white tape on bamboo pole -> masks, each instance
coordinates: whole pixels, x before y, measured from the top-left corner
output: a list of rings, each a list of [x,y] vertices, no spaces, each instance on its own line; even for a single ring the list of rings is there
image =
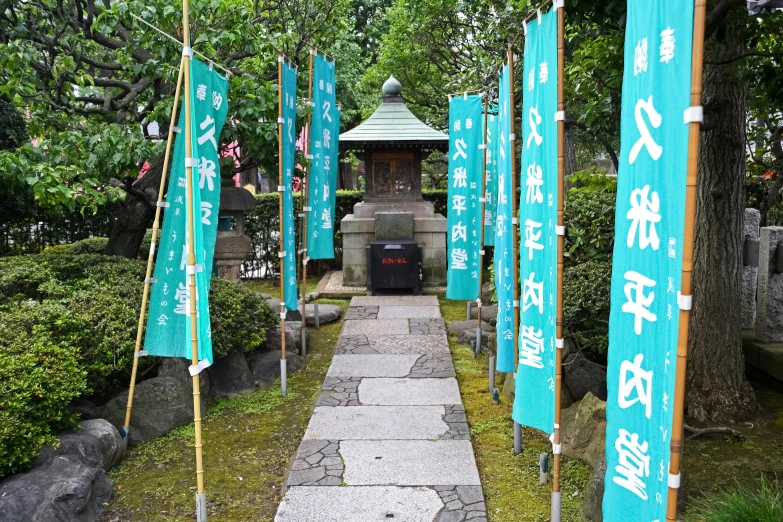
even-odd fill
[[[684,124],[697,123],[703,123],[704,120],[703,115],[703,106],[696,106],[688,108],[684,112]]]
[[[192,365],[188,367],[189,372],[192,377],[199,374],[205,369],[211,365],[207,359],[203,359],[196,365]]]

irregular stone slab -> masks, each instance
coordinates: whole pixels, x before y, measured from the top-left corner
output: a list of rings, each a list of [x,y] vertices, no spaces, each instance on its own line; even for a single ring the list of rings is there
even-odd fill
[[[424,354],[433,353],[450,354],[447,336],[443,334],[411,336],[413,335],[398,335],[388,336],[369,334],[367,338],[370,347],[375,353],[382,354]]]
[[[362,405],[440,405],[461,404],[459,389],[456,379],[414,379],[371,378],[362,380],[358,388],[359,400]]]
[[[467,440],[442,440],[438,441],[422,440],[347,440],[340,443],[340,452],[345,465],[344,482],[350,485],[397,485],[401,486],[426,484],[479,486],[480,482],[471,442]]]
[[[338,305],[324,304],[318,304],[319,314],[319,325],[328,324],[336,321],[342,316],[342,310]],[[309,303],[306,307],[306,326],[315,326],[315,306]]]
[[[451,356],[449,353],[438,353],[436,354],[430,354],[422,355],[418,360],[407,377],[416,378],[447,378],[456,377],[456,375]]]
[[[338,451],[339,441],[317,440],[308,440],[301,443],[286,482],[287,487],[304,485],[311,486],[337,486],[341,484],[344,467]]]
[[[334,355],[327,377],[405,377],[411,372],[420,356],[414,355],[381,355],[364,354],[360,355]]]
[[[419,319],[410,319],[410,331],[412,335],[443,335],[447,334],[446,327],[443,319]]]
[[[344,440],[403,439],[409,440],[418,439],[437,439],[451,428],[443,419],[446,409],[442,406],[346,406],[344,407],[316,407],[304,437],[305,440]],[[417,484],[427,484],[425,481]]]
[[[344,321],[340,336],[347,336],[364,335],[372,333],[378,335],[394,335],[409,334],[410,332],[407,319],[391,319],[387,320],[348,320]]]
[[[414,318],[435,319],[442,317],[438,306],[388,306],[384,305],[379,307],[377,319],[410,319]]]
[[[419,487],[405,488],[385,486],[375,487],[311,487],[304,486],[290,488],[283,499],[274,522],[370,522],[390,520],[405,522],[432,522],[445,505],[433,489]]]
[[[436,296],[357,296],[352,298],[350,305],[352,307],[394,306],[438,306],[438,301]]]

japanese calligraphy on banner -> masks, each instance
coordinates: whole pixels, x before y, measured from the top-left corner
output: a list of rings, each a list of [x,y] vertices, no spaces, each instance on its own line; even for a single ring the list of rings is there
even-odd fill
[[[283,169],[283,184],[284,190],[281,194],[283,201],[283,243],[286,255],[283,261],[285,279],[284,292],[286,309],[293,311],[297,311],[297,272],[293,193],[292,182],[295,163],[296,141],[296,93],[297,71],[285,61],[282,65],[283,137],[283,151],[281,160]]]
[[[497,212],[495,232],[494,252],[495,283],[498,302],[497,331],[497,372],[516,372],[514,365],[514,324],[515,310],[513,306],[514,294],[514,277],[512,209],[512,175],[511,148],[515,144],[510,140],[514,115],[510,112],[510,89],[509,68],[507,64],[501,72],[499,82],[499,94],[497,162]]]
[[[337,183],[339,120],[336,104],[335,75],[335,62],[326,60],[320,53],[314,56],[313,83],[313,100],[314,104],[310,132],[310,150],[313,157],[308,178],[308,202],[312,210],[307,213],[308,223],[308,256],[312,259],[334,259],[333,239],[335,230],[334,215],[334,195]]]
[[[556,119],[558,83],[557,66],[557,13],[554,9],[528,24],[524,54],[522,131],[523,129],[519,212],[520,230],[520,277],[522,289],[520,304],[519,355],[513,412],[513,420],[551,434],[554,428],[555,361],[557,273],[557,237],[556,232],[558,199],[558,136]]]
[[[227,91],[228,81],[206,65],[194,58],[191,63],[192,157],[198,160],[198,168],[192,168],[194,196],[195,236],[194,246],[197,264],[202,270],[196,274],[199,333],[199,359],[212,362],[211,331],[209,317],[208,296],[217,231],[220,196],[220,173],[218,161],[218,142],[228,109]],[[151,293],[145,342],[145,349],[150,355],[191,358],[190,331],[190,290],[187,284],[186,272],[188,249],[186,238],[187,224],[187,201],[185,157],[185,117],[183,108],[180,112],[178,127],[182,130],[176,137],[166,201],[169,205],[165,212],[154,273],[155,283],[151,285]]]
[[[447,203],[448,207],[447,258],[448,265],[446,298],[454,300],[476,300],[479,295],[479,255],[480,245],[479,230],[483,223],[480,201],[482,185],[481,180],[483,173],[483,150],[479,148],[483,141],[483,110],[482,97],[478,95],[456,96],[449,103],[450,125],[448,166],[449,170]]]
[[[484,246],[494,246],[497,209],[497,190],[498,186],[497,177],[498,131],[498,125],[499,119],[497,115],[497,106],[493,106],[488,110],[487,123],[487,158],[485,192],[486,196],[484,219],[485,230],[484,231]]]
[[[664,521],[666,517],[669,459],[679,315],[678,296],[681,274],[689,129],[682,116],[689,107],[694,7],[692,0],[633,0],[628,3],[622,107],[621,138],[622,145],[618,183],[609,334],[606,472],[603,514],[605,522],[646,521]]]

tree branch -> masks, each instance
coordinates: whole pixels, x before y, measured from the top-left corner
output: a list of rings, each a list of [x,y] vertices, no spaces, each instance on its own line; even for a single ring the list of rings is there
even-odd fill
[[[743,9],[747,9],[747,4],[746,0],[721,0],[715,8],[707,15],[705,31],[705,40],[711,37],[730,14],[732,10],[740,7]]]

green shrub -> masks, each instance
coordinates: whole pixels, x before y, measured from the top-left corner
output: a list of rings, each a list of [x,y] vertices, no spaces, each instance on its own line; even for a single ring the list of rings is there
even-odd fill
[[[608,350],[608,326],[610,306],[611,261],[587,261],[577,265],[564,267],[564,294],[563,311],[567,337],[574,341],[578,347],[585,351],[595,359],[604,360]]]
[[[27,316],[17,319],[26,336],[38,326],[54,344],[77,348],[80,367],[86,372],[87,394],[96,398],[106,398],[127,386],[132,366],[146,262],[102,255],[77,253],[91,249],[89,244],[50,248],[41,254],[0,258],[0,324],[20,309],[20,304],[30,300],[44,304],[57,303],[62,307],[53,309],[46,307],[21,308]],[[231,282],[214,278],[210,295],[210,308],[214,355],[219,358],[233,349],[255,349],[264,341],[264,330],[273,327],[277,322],[276,316],[267,303],[253,292]],[[0,330],[0,351],[13,340],[7,331]],[[143,358],[139,361],[141,370],[155,363],[155,358]]]
[[[212,282],[210,296],[210,312],[213,347],[213,353],[216,358],[235,350],[242,350],[249,351],[255,349],[266,340],[266,331],[276,326],[279,322],[278,315],[259,294],[242,286],[225,280],[214,278]]]
[[[589,170],[573,174],[569,179],[569,184],[576,185],[568,191],[565,204],[565,223],[567,234],[565,240],[565,255],[567,264],[573,265],[589,261],[604,261],[611,260],[614,243],[614,232],[616,188],[616,179]]]
[[[778,482],[762,478],[760,489],[755,489],[739,484],[732,488],[713,494],[695,502],[693,510],[696,515],[696,520],[703,520],[707,522],[780,522],[783,518],[783,490]]]
[[[66,409],[70,401],[84,392],[86,385],[86,372],[79,367],[78,349],[64,341],[54,342],[52,332],[59,330],[70,330],[73,326],[63,305],[51,302],[40,304],[36,302],[18,301],[0,313],[0,400],[0,477],[21,470],[37,455],[39,447],[50,442],[57,431],[74,425],[75,417]],[[30,317],[39,318],[43,323],[34,325]]]
[[[50,441],[55,431],[73,426],[75,419],[66,408],[73,398],[84,395],[98,399],[106,399],[128,386],[132,365],[146,262],[91,253],[99,248],[99,241],[89,240],[83,244],[50,248],[41,254],[0,258],[0,476],[20,470],[36,455],[39,447]],[[277,315],[259,295],[241,285],[213,278],[210,295],[210,309],[214,357],[220,357],[233,350],[253,350],[265,340],[265,331],[278,323]],[[141,371],[160,361],[152,356],[139,359]]]

